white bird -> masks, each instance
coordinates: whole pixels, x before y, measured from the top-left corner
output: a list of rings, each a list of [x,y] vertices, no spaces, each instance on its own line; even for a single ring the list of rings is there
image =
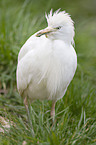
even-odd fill
[[[42,100],[46,99],[48,100],[52,100],[51,116],[52,116],[54,121],[55,113],[55,105],[56,101],[63,97],[67,89],[67,88],[71,81],[75,73],[77,66],[77,56],[75,51],[72,45],[73,45],[74,41],[74,25],[72,20],[70,16],[64,11],[57,10],[56,12],[52,13],[52,9],[47,17],[47,14],[46,17],[48,23],[48,27],[42,30],[41,30],[30,37],[22,47],[20,51],[18,56],[17,75],[17,87],[20,94],[24,99],[24,102],[27,109],[27,96],[30,101],[32,101],[38,99]]]

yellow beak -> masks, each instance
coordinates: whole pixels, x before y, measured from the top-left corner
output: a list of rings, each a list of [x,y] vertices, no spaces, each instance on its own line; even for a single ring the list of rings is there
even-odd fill
[[[36,37],[39,37],[45,34],[49,34],[48,33],[56,31],[57,30],[51,27],[48,27],[40,31],[36,34]]]

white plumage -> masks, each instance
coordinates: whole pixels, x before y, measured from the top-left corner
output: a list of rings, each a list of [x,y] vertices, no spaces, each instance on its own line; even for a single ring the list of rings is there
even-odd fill
[[[17,72],[17,87],[19,91],[19,92],[24,98],[28,96],[31,100],[39,99],[42,100],[46,99],[51,100],[54,102],[63,97],[66,91],[68,86],[72,79],[75,73],[77,65],[77,58],[76,53],[72,45],[74,42],[73,37],[74,39],[74,27],[73,22],[70,17],[65,11],[61,11],[61,13],[58,9],[53,15],[51,10],[49,15],[47,16],[46,14],[46,18],[48,23],[48,27],[42,30],[41,30],[30,37],[22,47],[19,53],[18,59]],[[54,109],[51,110],[54,112]]]

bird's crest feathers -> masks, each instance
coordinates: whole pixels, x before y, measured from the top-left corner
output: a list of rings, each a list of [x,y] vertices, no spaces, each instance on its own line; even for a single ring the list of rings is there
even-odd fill
[[[67,22],[67,23],[71,23],[69,24],[73,25],[73,22],[69,14],[64,11],[60,11],[61,8],[60,8],[53,13],[53,9],[51,9],[49,14],[47,15],[45,12],[45,16],[47,20],[48,24],[48,26],[52,26],[51,25],[53,26],[57,24],[58,24],[58,22],[62,24],[60,25],[62,25]]]

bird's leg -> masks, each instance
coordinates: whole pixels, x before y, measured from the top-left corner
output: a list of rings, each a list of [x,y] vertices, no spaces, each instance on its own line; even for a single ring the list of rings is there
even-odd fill
[[[30,116],[29,107],[27,97],[24,98],[24,103],[27,114],[28,118],[28,122],[29,122],[31,128],[30,128],[32,135],[33,136],[34,136],[34,132],[32,122]]]
[[[52,127],[54,125],[55,117],[55,107],[56,101],[53,101],[52,104],[51,111],[52,123],[53,121]]]
[[[24,103],[27,114],[29,110],[28,111],[29,107],[28,109],[28,104],[27,97],[24,98]]]

